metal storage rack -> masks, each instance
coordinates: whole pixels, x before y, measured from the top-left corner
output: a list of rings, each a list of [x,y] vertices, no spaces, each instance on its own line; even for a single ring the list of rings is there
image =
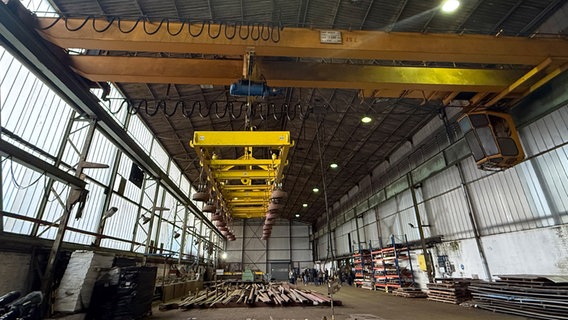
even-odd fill
[[[415,283],[412,265],[410,258],[410,252],[406,235],[401,236],[398,238],[391,234],[389,246],[371,252],[373,264],[373,270],[374,284],[375,288],[380,288],[389,291],[394,288],[409,287],[413,287]]]
[[[356,286],[364,288],[373,289],[373,266],[371,253],[371,249],[363,249],[360,243],[358,249],[353,255],[353,260],[355,272],[355,278],[354,282]]]

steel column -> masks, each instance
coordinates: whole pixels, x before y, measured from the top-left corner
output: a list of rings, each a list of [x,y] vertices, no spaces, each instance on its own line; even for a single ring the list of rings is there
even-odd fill
[[[43,279],[42,280],[42,292],[46,295],[46,299],[44,300],[46,303],[50,301],[53,277],[54,276],[53,272],[60,250],[69,218],[71,214],[72,206],[70,202],[70,198],[68,198],[63,214],[60,221],[56,236],[51,249]],[[86,161],[88,153],[90,149],[93,137],[96,127],[96,121],[92,121],[89,127],[89,129],[84,142],[75,174],[76,178],[80,179],[83,174],[83,167]],[[69,197],[71,196],[75,190],[79,191],[85,188],[83,187],[72,187]]]
[[[187,230],[188,228],[187,224],[189,215],[189,209],[186,207],[184,207],[184,214],[182,230],[182,236],[180,246],[179,256],[178,260],[178,264],[181,264],[183,255],[185,250],[186,238],[188,234]]]
[[[423,228],[422,220],[420,214],[416,195],[415,186],[412,178],[412,174],[409,172],[407,175],[408,182],[411,193],[417,226],[419,233],[422,252],[424,256],[426,264],[426,270],[429,282],[433,284],[434,280],[433,271],[429,254],[427,250]],[[393,240],[394,243],[394,237]]]
[[[149,253],[149,249],[150,245],[153,226],[155,216],[153,211],[151,207],[150,212],[150,216],[151,218],[149,222],[147,236],[145,244],[144,257],[143,265],[147,264],[146,263],[146,259]],[[154,205],[157,203],[160,189],[160,185],[159,180],[156,180],[156,187],[153,200],[152,202]]]
[[[98,234],[102,235],[104,231],[104,228],[106,224],[106,218],[104,218],[104,213],[109,207],[113,193],[114,193],[113,189],[116,179],[112,179],[107,188],[108,191],[104,200],[101,216],[98,222],[97,231]],[[115,153],[113,165],[111,172],[110,177],[116,177],[119,169],[120,157],[122,153],[118,148]],[[100,244],[102,237],[97,237],[94,244],[97,248]],[[133,238],[132,241],[136,241]],[[141,205],[141,202],[138,204]],[[135,221],[138,223],[138,220]]]

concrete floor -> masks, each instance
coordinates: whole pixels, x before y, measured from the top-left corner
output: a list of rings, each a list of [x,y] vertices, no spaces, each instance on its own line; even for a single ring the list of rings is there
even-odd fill
[[[334,319],[339,320],[396,320],[468,320],[519,320],[528,318],[496,313],[474,308],[468,308],[455,305],[430,301],[423,299],[414,299],[398,297],[379,291],[371,291],[353,287],[345,286],[333,297],[337,300],[341,300],[343,305],[335,308]],[[314,307],[271,307],[194,309],[186,311],[175,310],[165,311],[159,311],[156,306],[150,319],[173,319],[196,320],[211,319],[222,320],[321,320],[325,316],[328,320],[332,318],[331,307]],[[325,293],[327,288],[308,285],[300,287]]]

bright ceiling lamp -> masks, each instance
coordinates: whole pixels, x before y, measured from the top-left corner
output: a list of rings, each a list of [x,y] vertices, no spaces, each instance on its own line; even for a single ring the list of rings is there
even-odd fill
[[[370,123],[372,120],[373,119],[367,116],[365,116],[361,118],[361,122],[366,123]]]
[[[307,203],[303,203],[303,205],[301,205],[305,208],[309,206],[308,205]]]
[[[338,164],[334,163],[331,163],[330,166],[333,170],[334,169],[338,168]]]
[[[319,188],[315,187],[311,190],[315,193],[319,192]]]
[[[442,5],[441,9],[443,12],[450,13],[455,11],[460,6],[460,2],[457,0],[446,0]]]

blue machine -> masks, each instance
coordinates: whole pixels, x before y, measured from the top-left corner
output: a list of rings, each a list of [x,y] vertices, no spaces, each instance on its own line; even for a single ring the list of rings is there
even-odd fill
[[[282,94],[282,89],[272,88],[268,86],[263,82],[257,82],[245,79],[242,79],[237,82],[230,85],[230,95],[235,96],[261,96],[263,97],[274,96]]]

